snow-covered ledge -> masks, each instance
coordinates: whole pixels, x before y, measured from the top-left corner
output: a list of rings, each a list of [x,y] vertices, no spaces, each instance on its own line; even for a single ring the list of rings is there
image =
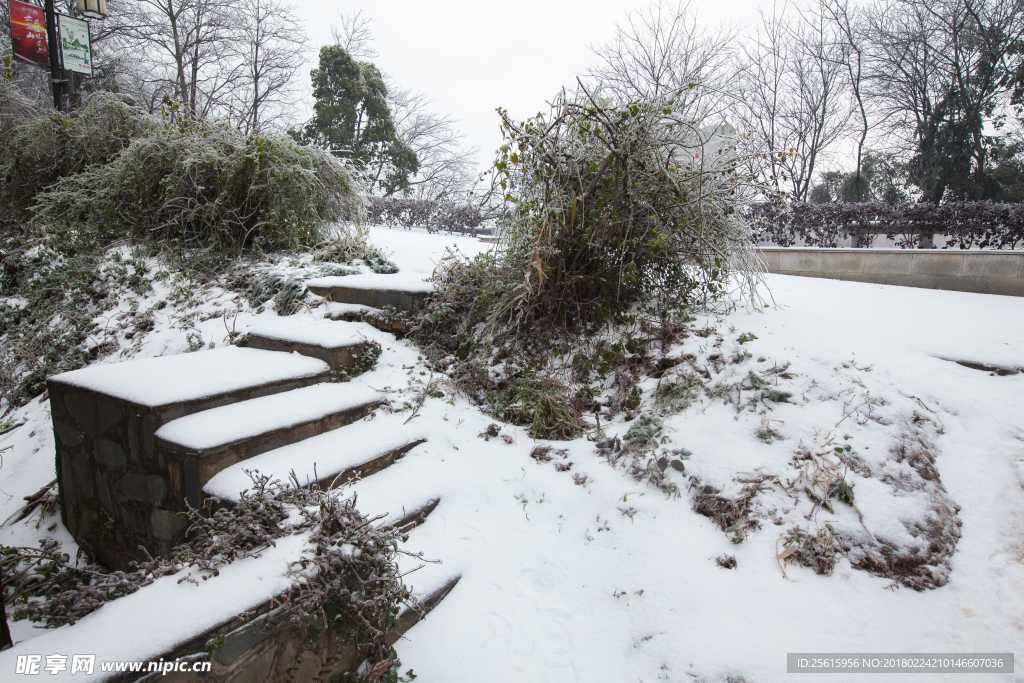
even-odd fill
[[[850,249],[759,247],[759,253],[767,265],[768,272],[781,274],[945,290],[1017,296],[1024,296],[1024,252],[1001,250],[956,250]]]

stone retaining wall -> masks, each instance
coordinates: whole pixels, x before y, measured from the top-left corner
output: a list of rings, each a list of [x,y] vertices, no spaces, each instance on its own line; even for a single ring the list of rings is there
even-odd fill
[[[107,568],[126,569],[130,561],[146,559],[140,545],[153,556],[164,555],[183,540],[184,519],[178,517],[187,498],[195,505],[201,501],[203,482],[196,466],[189,467],[168,458],[157,445],[154,434],[164,423],[199,411],[325,381],[327,374],[276,382],[216,396],[157,407],[139,405],[62,382],[59,376],[48,380],[47,385],[55,436],[56,464],[62,520],[79,544],[87,547]]]
[[[781,248],[759,247],[759,254],[764,260],[770,273],[957,291],[1017,296],[1024,296],[1024,253],[1015,251],[863,249]]]

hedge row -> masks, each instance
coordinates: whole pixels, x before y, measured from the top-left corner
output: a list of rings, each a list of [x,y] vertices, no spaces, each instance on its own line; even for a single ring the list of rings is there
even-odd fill
[[[372,197],[367,204],[367,218],[370,223],[392,227],[398,226],[408,228],[415,226],[424,227],[430,232],[441,232],[475,234],[483,219],[478,207],[469,204],[391,197]]]
[[[1024,204],[1004,204],[984,201],[979,202],[951,202],[940,206],[910,203],[891,205],[880,203],[831,203],[825,204],[797,203],[781,206],[768,203],[754,205],[749,211],[747,218],[760,238],[783,247],[792,246],[800,241],[811,247],[836,247],[844,237],[884,234],[903,248],[914,246],[913,234],[935,234],[947,236],[943,248],[956,247],[963,248],[1024,249]]]

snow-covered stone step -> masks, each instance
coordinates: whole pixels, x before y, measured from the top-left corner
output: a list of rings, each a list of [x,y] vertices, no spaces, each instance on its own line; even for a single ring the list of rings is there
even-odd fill
[[[194,471],[183,470],[180,462],[168,462],[157,457],[154,433],[166,423],[196,413],[323,382],[330,378],[330,368],[323,361],[297,354],[286,354],[257,349],[228,347],[207,351],[97,365],[51,377],[47,385],[55,437],[56,467],[63,518],[75,539],[111,568],[126,568],[131,560],[146,558],[139,545],[152,555],[168,552],[184,521],[177,517],[186,491],[190,488],[198,499],[201,490]]]
[[[401,533],[406,533],[412,529],[424,523],[429,515],[435,510],[440,502],[441,498],[431,498],[416,506],[407,507],[403,506],[401,515],[388,513],[388,517],[383,521],[388,526],[393,527]]]
[[[379,330],[393,333],[400,337],[407,329],[406,324],[400,319],[389,315],[380,309],[360,304],[349,304],[333,302],[328,302],[324,317],[334,321],[360,321],[370,325]]]
[[[47,384],[59,385],[62,394],[81,392],[105,397],[160,413],[165,421],[219,405],[326,381],[330,375],[326,363],[307,357],[230,346],[205,351],[95,365],[51,377]],[[85,418],[87,434],[101,431],[104,420],[96,421]],[[77,412],[69,403],[69,411]]]
[[[146,657],[151,661],[211,662],[211,668],[202,680],[235,682],[244,681],[326,680],[347,670],[356,670],[360,664],[352,644],[332,638],[321,638],[311,648],[306,629],[301,629],[282,616],[282,608],[272,599],[251,611],[260,615],[250,620],[237,617],[193,637],[163,654]],[[404,607],[399,614],[398,623],[385,639],[386,645],[392,645],[435,608],[455,588],[462,576],[457,574],[429,581],[425,590],[415,592],[416,608]],[[141,676],[114,676],[108,683],[188,683],[195,680],[194,675],[180,670],[166,673],[158,672]],[[221,646],[210,654],[206,646],[215,638]],[[325,630],[324,623],[315,623],[318,629]]]
[[[410,281],[406,279],[400,280],[395,287],[381,284],[378,276],[373,280],[362,281],[359,276],[350,276],[338,277],[329,277],[315,278],[304,282],[309,290],[317,295],[325,297],[334,302],[363,305],[381,309],[387,306],[403,311],[415,311],[421,309],[424,299],[434,290],[431,284],[424,282]]]
[[[336,321],[349,320],[359,320],[361,316],[374,316],[380,313],[380,309],[365,305],[334,302],[328,302],[326,306],[325,318]]]
[[[360,361],[373,360],[363,358],[374,332],[366,323],[350,322],[337,322],[305,315],[296,315],[262,320],[248,330],[247,343],[249,347],[274,351],[293,352],[322,360],[327,363],[333,371],[352,368],[361,365]]]
[[[323,487],[338,486],[357,477],[367,477],[391,465],[415,447],[426,440],[426,430],[413,423],[402,424],[406,416],[400,414],[378,415],[372,419],[364,419],[337,430],[274,449],[224,468],[203,485],[203,493],[231,502],[237,501],[242,491],[252,488],[252,481],[245,471],[259,470],[261,474],[286,481],[293,470],[302,485],[318,483]]]
[[[156,431],[157,451],[168,460],[182,463],[186,480],[194,476],[198,486],[194,489],[186,486],[185,495],[195,507],[200,503],[199,490],[215,475],[227,467],[266,452],[297,443],[351,423],[372,413],[380,404],[380,393],[370,387],[350,382],[321,384],[196,413],[166,424]]]

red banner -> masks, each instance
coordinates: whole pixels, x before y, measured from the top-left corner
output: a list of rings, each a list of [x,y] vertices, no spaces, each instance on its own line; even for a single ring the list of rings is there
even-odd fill
[[[15,0],[9,0],[9,5],[12,41],[14,57],[26,62],[48,68],[49,64],[44,10],[40,7]]]

